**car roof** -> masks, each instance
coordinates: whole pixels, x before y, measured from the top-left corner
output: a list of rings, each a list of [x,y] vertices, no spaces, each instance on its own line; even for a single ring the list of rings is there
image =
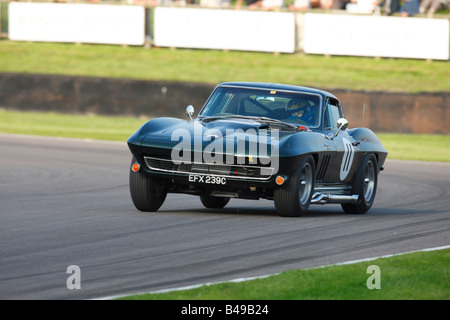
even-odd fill
[[[234,87],[250,88],[261,89],[265,89],[285,91],[293,91],[311,93],[317,94],[321,95],[325,97],[331,97],[337,100],[337,98],[332,94],[326,91],[318,89],[308,87],[293,85],[275,83],[253,82],[225,82],[220,84],[216,87],[227,87],[225,86]]]

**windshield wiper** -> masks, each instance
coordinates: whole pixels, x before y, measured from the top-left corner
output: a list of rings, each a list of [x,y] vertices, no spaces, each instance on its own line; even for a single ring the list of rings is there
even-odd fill
[[[295,129],[298,130],[298,128],[296,125],[284,122],[280,120],[267,117],[248,116],[240,115],[226,115],[222,116],[215,116],[202,118],[202,121],[208,121],[206,122],[213,121],[223,119],[233,118],[246,119],[260,121],[262,121],[266,123],[275,123],[290,127]]]
[[[293,124],[287,123],[283,121],[276,119],[265,117],[251,117],[257,120],[261,120],[267,122],[275,123],[291,127],[297,129],[299,127]]]
[[[239,115],[225,115],[221,116],[209,116],[211,117],[206,116],[206,117],[200,119],[204,122],[207,121],[207,122],[212,121],[223,119],[232,118],[250,119],[251,119],[251,117]]]

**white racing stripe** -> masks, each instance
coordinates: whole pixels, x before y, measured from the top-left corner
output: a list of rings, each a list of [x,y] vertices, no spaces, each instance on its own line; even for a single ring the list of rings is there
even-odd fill
[[[354,155],[354,149],[351,142],[348,139],[344,138],[342,140],[344,144],[344,148],[345,150],[343,156],[341,165],[340,170],[340,177],[341,181],[345,180],[345,179],[348,175],[352,166]]]

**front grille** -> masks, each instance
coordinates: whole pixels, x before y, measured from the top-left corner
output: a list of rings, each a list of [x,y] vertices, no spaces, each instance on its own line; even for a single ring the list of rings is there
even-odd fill
[[[265,167],[246,165],[211,164],[207,163],[187,162],[175,163],[171,160],[152,157],[144,157],[146,164],[151,170],[175,173],[179,173],[190,174],[194,173],[203,174],[218,175],[233,178],[244,179],[267,180],[273,175],[274,168],[270,167]]]

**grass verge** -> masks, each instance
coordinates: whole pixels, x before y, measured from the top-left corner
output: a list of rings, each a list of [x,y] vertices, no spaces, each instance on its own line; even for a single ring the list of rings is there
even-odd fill
[[[0,132],[6,133],[35,135],[77,138],[99,140],[124,141],[145,122],[148,118],[118,117],[91,115],[73,115],[54,113],[22,112],[6,110],[0,110]],[[450,162],[450,135],[421,135],[377,133],[378,136],[389,153],[388,158],[393,159]]]
[[[251,81],[276,82],[332,89],[339,88],[357,90],[401,92],[432,92],[447,91],[450,86],[450,64],[446,61],[431,61],[408,59],[380,59],[357,57],[285,54],[276,55],[268,53],[209,50],[197,50],[158,48],[147,49],[140,47],[127,47],[107,45],[81,45],[58,43],[35,43],[0,40],[0,72],[37,73],[143,79],[218,83],[224,81]]]
[[[446,300],[450,299],[450,248],[437,251],[419,252],[368,261],[349,265],[329,266],[323,268],[287,271],[270,277],[235,283],[229,282],[210,285],[205,285],[195,289],[155,294],[142,294],[125,297],[120,299],[147,300]],[[374,265],[379,267],[379,272],[368,271],[368,267]],[[381,289],[368,289],[367,282],[372,285],[379,284]],[[379,275],[378,281],[374,278]]]
[[[381,133],[377,133],[377,135],[389,153],[388,158],[392,159],[407,160],[425,161],[450,162],[450,135],[438,135],[416,134],[403,134]]]
[[[100,116],[98,115],[76,115],[47,112],[43,113],[39,112],[24,112],[4,110],[0,110],[0,132],[7,133],[59,137],[101,140],[120,141],[124,141],[148,119],[142,119],[130,117]]]

